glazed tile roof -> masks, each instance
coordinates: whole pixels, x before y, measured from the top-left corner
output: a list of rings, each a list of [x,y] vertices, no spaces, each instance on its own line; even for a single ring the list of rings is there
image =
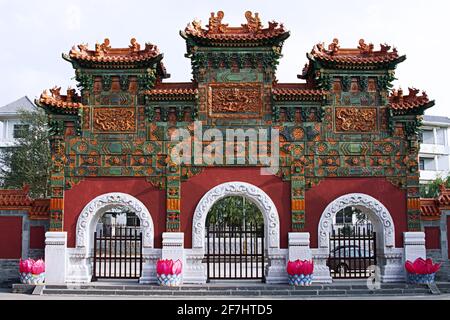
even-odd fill
[[[194,82],[188,82],[186,83],[157,83],[154,88],[146,91],[144,93],[149,99],[160,98],[160,97],[169,99],[172,98],[187,98],[194,99],[198,93],[197,84]]]
[[[403,90],[399,89],[400,90],[394,90],[392,94],[389,97],[389,107],[395,111],[402,113],[421,108],[426,109],[434,105],[434,101],[430,101],[426,93],[424,91],[420,97],[418,94],[419,90],[413,88],[409,88],[409,95],[403,95]]]
[[[22,189],[16,189],[12,190],[6,189],[0,189],[0,210],[20,210],[27,211],[29,215],[30,219],[48,219],[50,210],[50,199],[37,199],[33,200],[29,195],[29,186],[25,185]]]
[[[320,101],[323,99],[327,92],[322,90],[311,89],[307,84],[287,83],[285,84],[278,84],[274,85],[272,90],[273,96],[275,100],[315,100]]]
[[[438,219],[440,216],[440,210],[436,199],[420,199],[420,203],[421,215],[424,219],[432,219],[437,217]]]
[[[157,47],[149,43],[146,44],[144,49],[142,51],[140,44],[139,45],[133,37],[130,42],[130,46],[127,48],[111,48],[109,39],[105,39],[101,45],[97,43],[94,50],[89,50],[87,44],[81,44],[76,47],[74,46],[70,51],[68,55],[64,55],[65,58],[71,61],[100,64],[104,65],[111,64],[133,64],[147,62],[149,61],[154,62],[155,59],[160,56],[162,57]]]
[[[405,60],[407,56],[400,56],[395,48],[391,51],[391,47],[385,44],[381,44],[381,49],[377,51],[374,50],[374,44],[366,44],[363,39],[360,40],[357,48],[340,48],[338,39],[334,39],[326,50],[324,43],[320,43],[314,46],[311,52],[306,55],[310,61],[317,61],[325,65],[331,65],[338,68],[363,69],[370,69],[399,63]],[[299,75],[299,78],[305,78],[312,66],[308,63],[303,70],[302,75]]]
[[[450,207],[450,189],[445,188],[445,186],[441,185],[440,187],[440,191],[439,195],[437,199],[439,206],[444,207]]]
[[[439,188],[439,194],[436,198],[432,199],[420,199],[420,203],[421,213],[422,219],[427,220],[439,220],[441,215],[441,210],[446,210],[450,209],[450,188],[446,188],[443,184]]]
[[[74,89],[67,89],[67,96],[60,95],[60,87],[55,87],[52,89],[50,89],[50,94],[47,89],[41,94],[40,98],[35,101],[37,105],[49,108],[53,110],[71,114],[78,114],[78,110],[83,107],[82,103],[80,102],[81,98],[77,95]]]
[[[50,199],[38,199],[34,200],[30,211],[29,212],[30,219],[48,219],[50,214]]]
[[[29,190],[29,186],[24,186],[24,189],[14,190],[0,190],[0,209],[8,209],[22,207],[27,207],[31,206],[33,201],[28,194]]]
[[[219,11],[216,16],[212,12],[206,29],[203,29],[200,21],[195,20],[187,26],[181,34],[184,38],[193,38],[199,41],[216,45],[224,45],[238,42],[241,44],[246,43],[263,42],[267,40],[278,39],[283,40],[289,36],[289,32],[285,30],[283,25],[276,22],[269,22],[269,26],[267,28],[263,28],[258,14],[248,11],[244,14],[248,22],[238,27],[229,27],[228,24],[223,24],[222,20],[225,14],[221,11]]]

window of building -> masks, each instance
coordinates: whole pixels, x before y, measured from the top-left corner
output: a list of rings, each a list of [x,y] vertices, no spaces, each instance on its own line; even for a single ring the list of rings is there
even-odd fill
[[[13,138],[17,139],[18,138],[24,138],[28,132],[29,130],[29,125],[23,124],[14,124],[13,131]]]
[[[445,145],[445,135],[446,129],[442,128],[440,128],[436,130],[436,144],[441,145]]]
[[[433,158],[428,158],[422,157],[420,158],[419,159],[419,169],[422,170],[432,171],[436,170],[435,159]]]
[[[434,144],[434,134],[433,130],[428,129],[424,129],[422,132],[422,137],[421,141],[425,144]]]
[[[421,158],[419,160],[419,170],[425,170],[425,159]]]

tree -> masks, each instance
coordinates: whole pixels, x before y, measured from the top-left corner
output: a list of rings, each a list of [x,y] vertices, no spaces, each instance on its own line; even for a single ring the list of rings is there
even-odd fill
[[[439,187],[444,184],[446,188],[450,188],[450,176],[447,176],[445,179],[441,177],[439,177],[432,181],[427,183],[427,184],[420,185],[420,194],[421,198],[436,198],[439,194]]]
[[[17,136],[15,144],[2,150],[0,157],[0,182],[3,188],[12,189],[22,188],[24,184],[30,185],[30,196],[34,198],[46,198],[49,194],[49,174],[51,162],[50,146],[49,145],[47,123],[47,116],[44,111],[40,109],[31,111],[19,110],[20,123],[22,124],[20,132],[17,132]]]
[[[260,227],[263,223],[263,217],[260,211],[254,203],[240,196],[229,196],[218,201],[213,205],[208,214],[207,223],[212,224],[220,225],[224,224],[230,226],[243,226],[244,223],[248,225],[252,224]]]

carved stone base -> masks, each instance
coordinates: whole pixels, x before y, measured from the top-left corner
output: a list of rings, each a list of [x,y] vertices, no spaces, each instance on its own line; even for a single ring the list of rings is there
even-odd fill
[[[393,248],[390,250],[377,260],[380,267],[381,274],[380,276],[380,280],[382,283],[393,282],[402,282],[406,281],[406,275],[404,265],[404,259],[403,248]]]
[[[205,284],[207,280],[207,276],[206,272],[207,268],[206,264],[202,262],[204,255],[202,250],[190,249],[185,249],[185,254],[186,262],[183,274],[184,274],[183,279],[183,283],[188,284]]]
[[[87,283],[91,282],[92,276],[92,258],[87,255],[84,249],[69,248],[67,249],[68,255],[68,266],[67,270],[66,283]]]
[[[139,284],[157,284],[157,278],[156,265],[158,260],[161,256],[161,249],[157,249],[143,248],[143,259],[142,274],[139,280]]]
[[[265,272],[266,284],[284,284],[288,282],[288,276],[286,271],[288,250],[286,249],[271,249],[268,254],[269,262],[266,268]]]
[[[311,249],[312,253],[314,264],[313,283],[332,283],[332,279],[329,268],[326,264],[327,260],[329,256],[328,250],[320,249]]]

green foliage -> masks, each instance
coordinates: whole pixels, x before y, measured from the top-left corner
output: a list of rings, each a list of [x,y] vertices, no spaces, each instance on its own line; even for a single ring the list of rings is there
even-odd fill
[[[450,188],[450,176],[449,176],[445,178],[439,177],[433,181],[429,182],[430,183],[420,185],[420,194],[421,198],[436,198],[439,194],[439,187],[444,184],[446,188]]]
[[[43,110],[39,109],[31,111],[19,111],[21,123],[29,126],[29,130],[25,130],[17,140],[14,146],[8,147],[2,150],[0,157],[0,180],[2,188],[15,189],[22,188],[24,184],[30,185],[30,196],[34,198],[39,198],[46,197],[49,193],[49,173],[51,161],[50,149],[48,137],[47,122],[47,116]]]
[[[250,224],[261,226],[263,225],[263,217],[260,211],[254,203],[240,196],[231,196],[222,199],[216,202],[211,209],[208,215],[207,224],[215,224],[220,226],[224,224],[228,226],[243,226],[245,222],[248,226]]]

